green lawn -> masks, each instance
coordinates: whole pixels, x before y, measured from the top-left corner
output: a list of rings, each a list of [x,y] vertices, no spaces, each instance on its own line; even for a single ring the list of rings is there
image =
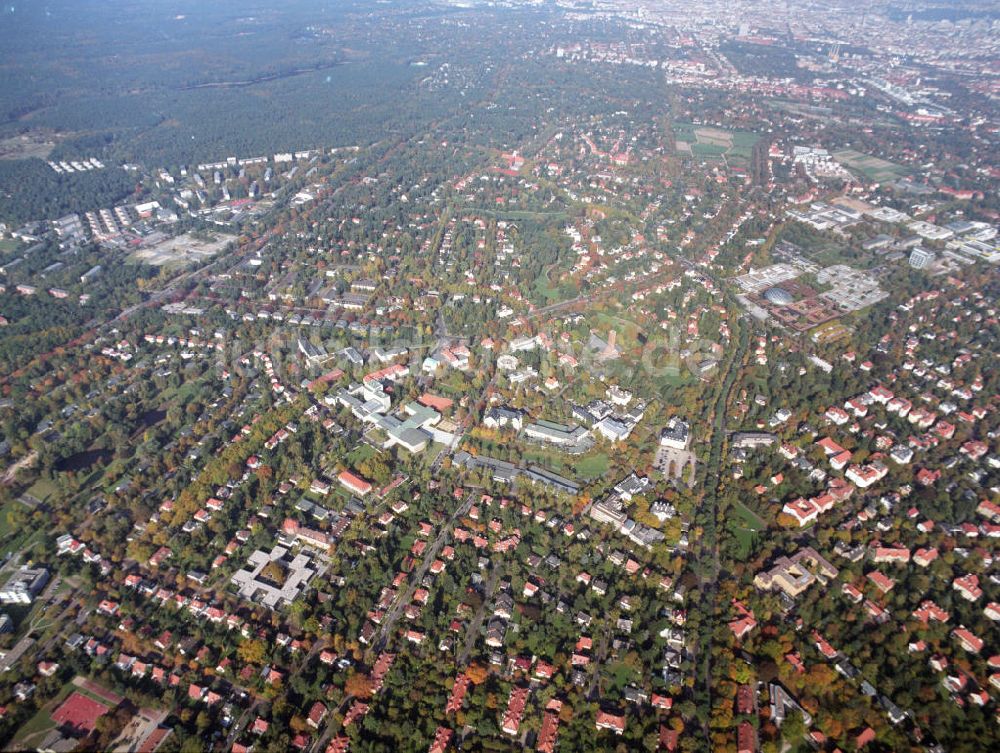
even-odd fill
[[[556,302],[560,299],[560,292],[558,287],[552,287],[547,274],[542,274],[535,282],[533,300],[540,301],[543,305],[547,305]]]
[[[346,460],[347,464],[355,468],[361,463],[377,455],[377,450],[365,442],[361,442],[348,453]]]
[[[733,131],[731,134],[734,148],[751,148],[756,144],[760,137],[756,133],[739,131]]]
[[[725,146],[713,144],[704,144],[699,142],[691,146],[692,153],[697,156],[720,156],[728,153],[730,151]]]
[[[599,477],[607,473],[610,466],[610,459],[605,453],[599,453],[594,455],[590,455],[579,460],[575,466],[576,473],[584,480]]]
[[[60,494],[60,490],[56,482],[43,478],[39,478],[26,492],[42,502],[48,502]]]
[[[739,545],[739,556],[744,560],[749,558],[757,539],[757,532],[740,527],[734,527],[732,530],[733,535]]]
[[[511,210],[495,210],[479,207],[466,207],[463,211],[489,216],[502,220],[517,221],[521,220],[558,221],[568,219],[569,215],[564,211],[547,211]]]
[[[12,741],[13,745],[20,748],[27,748],[39,744],[46,733],[55,727],[55,724],[49,715],[49,711],[44,708],[40,710],[20,728]],[[23,745],[27,740],[33,740],[32,746]]]
[[[675,140],[687,143],[695,143],[697,140],[694,130],[695,130],[695,125],[688,123],[684,123],[676,122],[671,125],[675,138]]]
[[[36,482],[29,487],[26,493],[32,496],[40,502],[53,502],[60,494],[62,490],[59,488],[59,484],[46,478],[39,478]]]
[[[15,532],[10,516],[12,510],[12,506],[16,502],[11,502],[0,507],[0,541],[4,540]]]
[[[108,707],[111,705],[108,700],[82,686],[74,688],[77,693]],[[108,690],[107,689],[102,686],[102,689]]]
[[[757,515],[742,503],[738,503],[734,508],[736,514],[742,522],[744,526],[754,531],[759,531],[765,527],[764,521]]]
[[[728,520],[728,527],[739,545],[739,553],[742,558],[749,558],[758,540],[759,531],[765,527],[764,522],[752,511],[741,503],[737,503],[733,508],[734,515]]]
[[[622,662],[609,662],[603,669],[604,676],[609,680],[611,687],[605,688],[606,692],[619,691],[630,684],[638,682],[641,678],[639,674],[633,668]]]

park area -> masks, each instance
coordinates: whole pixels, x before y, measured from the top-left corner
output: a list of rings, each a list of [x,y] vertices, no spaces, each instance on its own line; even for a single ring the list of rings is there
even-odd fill
[[[756,133],[739,131],[733,131],[687,123],[675,122],[672,126],[678,153],[701,158],[722,158],[749,161],[752,155],[752,150],[759,137]]]

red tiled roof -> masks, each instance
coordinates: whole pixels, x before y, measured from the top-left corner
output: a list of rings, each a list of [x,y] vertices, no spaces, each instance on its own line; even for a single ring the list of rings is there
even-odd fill
[[[538,738],[536,749],[541,753],[551,753],[554,751],[556,739],[558,733],[559,719],[558,714],[549,712],[545,714]]]

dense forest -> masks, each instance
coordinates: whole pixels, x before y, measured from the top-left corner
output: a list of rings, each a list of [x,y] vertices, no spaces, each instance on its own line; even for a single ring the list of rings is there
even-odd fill
[[[192,5],[170,19],[124,0],[82,10],[76,3],[58,2],[12,14],[0,31],[8,64],[0,76],[0,138],[48,128],[60,134],[52,159],[71,159],[94,156],[113,163],[130,162],[169,167],[236,156],[246,157],[282,151],[374,142],[413,124],[445,115],[483,83],[480,67],[472,64],[482,55],[469,41],[469,67],[458,86],[431,88],[419,85],[429,68],[417,65],[426,42],[402,35],[390,27],[354,34],[354,14],[365,5],[347,1],[319,7],[309,2],[283,3],[279,9],[260,3]],[[0,185],[9,185],[17,176],[0,173]],[[25,46],[25,38],[46,42]],[[359,30],[365,15],[356,13]],[[336,33],[329,24],[342,21]]]
[[[124,171],[117,167],[59,175],[40,159],[0,161],[0,221],[19,223],[42,219],[53,219],[64,215],[111,207],[125,200],[136,190],[136,181]]]
[[[779,46],[769,46],[742,42],[731,40],[720,45],[720,50],[743,75],[779,78],[791,78],[804,84],[812,80],[814,74],[807,70],[798,68],[795,54],[789,49]]]

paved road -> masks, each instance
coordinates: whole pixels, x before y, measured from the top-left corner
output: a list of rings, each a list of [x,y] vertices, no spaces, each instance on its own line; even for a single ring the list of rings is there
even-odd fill
[[[456,661],[456,666],[461,667],[465,665],[478,637],[481,626],[497,585],[499,576],[499,568],[493,567],[484,589],[484,599],[467,629],[462,651]]]
[[[333,708],[328,715],[326,725],[322,734],[313,743],[310,749],[313,753],[320,753],[325,750],[329,742],[333,737],[336,731],[337,724],[334,719],[339,715],[343,715],[356,697],[346,694],[334,710]]]
[[[695,608],[704,610],[706,618],[702,621],[700,645],[705,647],[703,689],[710,709],[712,696],[711,675],[711,647],[717,614],[717,585],[720,568],[718,542],[718,501],[719,481],[722,463],[722,447],[726,430],[726,410],[730,394],[749,347],[749,323],[740,323],[738,348],[726,362],[719,394],[713,407],[713,432],[710,452],[705,474],[706,483],[714,481],[714,485],[707,488],[704,501],[708,506],[708,522],[694,557],[702,576],[702,594],[699,603]],[[698,666],[697,647],[694,652],[694,667]],[[706,728],[705,732],[710,742],[710,731]]]
[[[263,697],[256,697],[252,704],[235,721],[226,738],[226,747],[230,748],[242,730],[256,714],[259,707],[267,700]],[[289,687],[292,680],[311,664],[312,659],[326,646],[325,642],[317,640],[310,651],[306,654],[282,683],[283,687]],[[230,682],[233,687],[248,693],[252,695],[251,691],[235,683]]]
[[[604,665],[608,650],[609,634],[611,630],[610,624],[603,629],[597,651],[593,654],[594,660],[591,665],[594,669],[586,696],[590,700],[594,700],[600,697],[599,689],[600,671],[600,667]]]
[[[410,580],[405,591],[392,605],[381,623],[380,628],[372,644],[372,652],[381,651],[388,642],[395,624],[403,610],[412,600],[413,596],[452,530],[453,523],[471,508],[475,496],[471,493],[442,526],[437,536],[425,551],[423,561]]]

